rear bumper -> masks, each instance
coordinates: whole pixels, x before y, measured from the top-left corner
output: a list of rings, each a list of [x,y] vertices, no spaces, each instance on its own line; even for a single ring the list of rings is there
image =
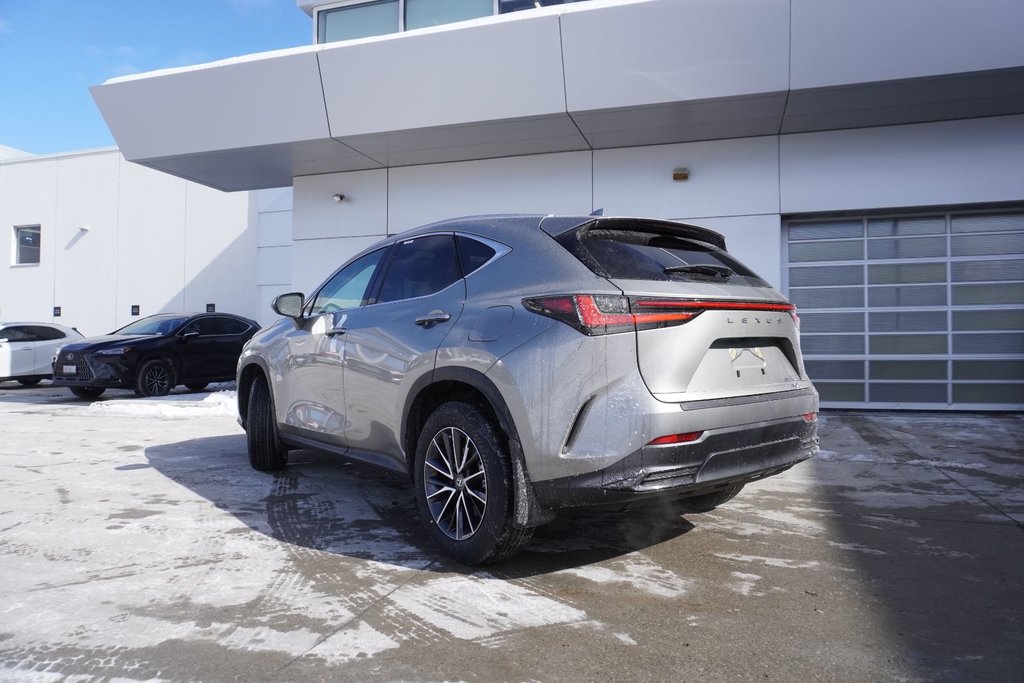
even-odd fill
[[[797,463],[812,457],[817,451],[816,422],[798,417],[790,420],[760,423],[729,431],[707,434],[695,443],[660,446],[646,446],[604,469],[573,476],[533,483],[536,499],[541,508],[553,511],[566,508],[625,504],[650,499],[680,498],[705,493],[728,485],[741,484],[782,472]]]

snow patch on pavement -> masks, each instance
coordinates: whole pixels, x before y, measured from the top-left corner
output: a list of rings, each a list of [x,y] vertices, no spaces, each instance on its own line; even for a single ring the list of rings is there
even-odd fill
[[[417,617],[423,621],[460,639],[469,640],[492,637],[497,634],[527,628],[584,621],[587,617],[584,612],[562,603],[535,593],[526,588],[487,575],[441,577],[420,585],[408,585],[390,594],[388,598],[396,607]]]
[[[679,576],[641,556],[634,556],[601,565],[591,565],[562,570],[560,574],[571,574],[600,584],[625,584],[635,589],[658,597],[673,598],[685,595],[692,586],[692,582]]]
[[[94,402],[84,409],[85,415],[133,417],[181,418],[204,417],[233,417],[237,415],[237,395],[234,389],[205,394],[176,394],[163,397],[122,399],[112,399]]]

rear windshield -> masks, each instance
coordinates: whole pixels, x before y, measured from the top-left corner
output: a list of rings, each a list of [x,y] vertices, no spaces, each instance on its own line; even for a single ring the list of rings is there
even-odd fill
[[[557,240],[599,276],[612,279],[712,282],[764,287],[771,286],[726,252],[711,245],[679,236],[651,230],[595,229],[584,228],[563,233]]]

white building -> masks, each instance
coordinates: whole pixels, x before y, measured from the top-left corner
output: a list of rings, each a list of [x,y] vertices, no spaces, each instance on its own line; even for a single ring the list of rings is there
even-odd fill
[[[785,291],[801,308],[804,352],[825,406],[1020,410],[1024,403],[1024,40],[1024,3],[1014,0],[589,0],[534,9],[517,0],[353,0],[325,3],[298,0],[313,21],[316,45],[116,79],[92,91],[127,160],[226,191],[293,186],[294,207],[291,239],[260,252],[268,272],[290,261],[288,283],[261,281],[259,300],[288,289],[309,290],[345,258],[386,234],[452,215],[500,212],[635,214],[684,220],[722,231],[736,255]]]
[[[289,265],[272,254],[289,241],[291,199],[289,190],[226,193],[125,161],[116,148],[34,157],[5,147],[0,150],[0,225],[9,226],[10,261],[8,268],[0,268],[0,320],[48,320],[74,326],[87,335],[102,335],[139,317],[155,313],[215,310],[236,313],[267,322],[276,316],[264,306],[259,306],[260,283],[287,284]]]

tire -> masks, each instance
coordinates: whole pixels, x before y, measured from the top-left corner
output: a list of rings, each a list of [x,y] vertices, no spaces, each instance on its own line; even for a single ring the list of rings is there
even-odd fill
[[[709,512],[721,505],[737,496],[743,490],[743,484],[738,484],[706,494],[682,499],[677,503],[683,513],[702,513]]]
[[[18,383],[26,387],[30,387],[39,384],[42,378],[36,377],[17,378]]]
[[[279,446],[276,431],[276,420],[273,409],[270,391],[265,378],[261,375],[254,380],[250,389],[246,423],[247,447],[250,464],[255,469],[261,471],[273,471],[283,469],[287,463],[287,451]]]
[[[209,383],[207,382],[196,382],[194,383],[186,383],[185,387],[192,391],[196,392],[201,391],[207,387]]]
[[[72,394],[78,398],[88,400],[97,398],[104,393],[105,388],[101,387],[79,387],[69,387]]]
[[[172,367],[166,362],[159,359],[152,359],[143,363],[136,375],[135,388],[136,393],[142,396],[166,396],[175,385]]]
[[[477,407],[461,402],[449,402],[436,409],[427,420],[419,436],[414,463],[414,479],[418,509],[428,528],[428,534],[445,554],[463,563],[472,565],[499,561],[512,555],[530,539],[534,528],[519,529],[512,526],[513,486],[508,448],[501,432]]]

